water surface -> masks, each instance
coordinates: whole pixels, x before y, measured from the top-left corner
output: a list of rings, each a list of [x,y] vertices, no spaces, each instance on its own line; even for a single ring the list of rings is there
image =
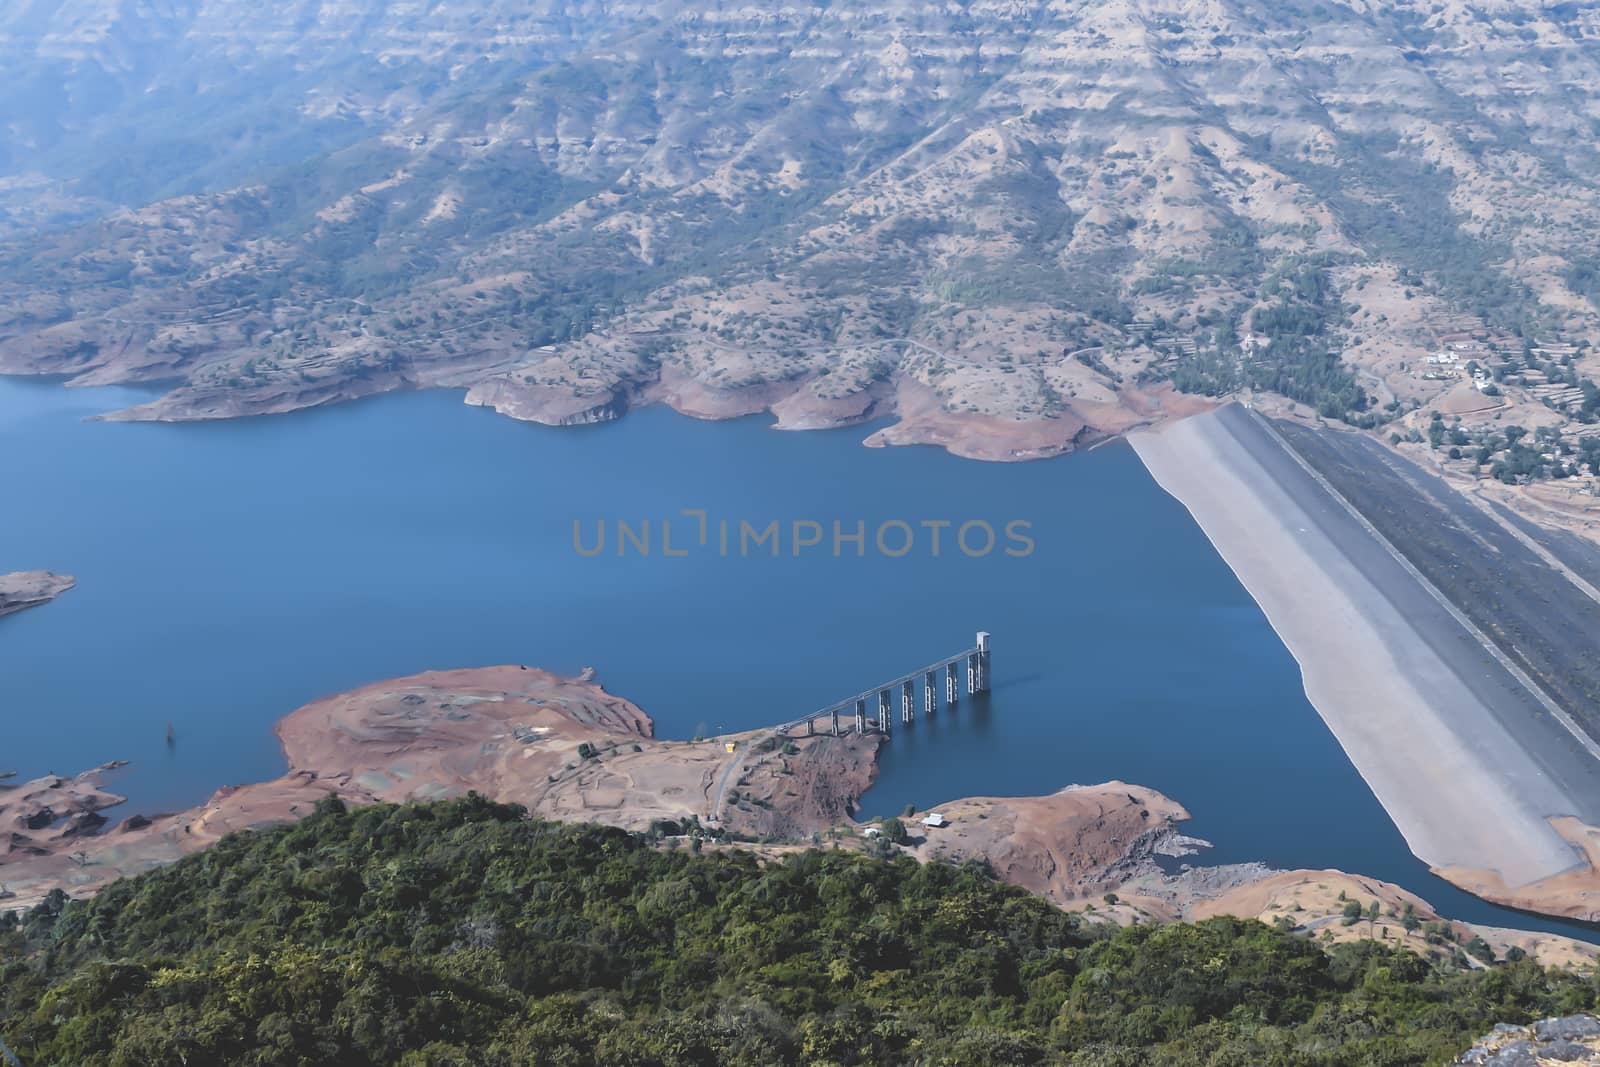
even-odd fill
[[[1156,486],[1122,444],[1047,462],[1003,466],[962,461],[934,449],[862,449],[863,429],[801,434],[773,432],[762,419],[707,424],[651,409],[606,426],[565,430],[530,426],[461,405],[459,393],[410,394],[287,416],[183,426],[85,423],[84,416],[139,400],[134,393],[0,379],[0,570],[45,568],[77,575],[80,585],[50,606],[0,620],[0,770],[70,773],[112,758],[134,761],[113,783],[146,812],[194,804],[220,784],[271,778],[284,769],[271,725],[302,702],[368,682],[432,668],[523,662],[569,673],[594,664],[607,688],[640,703],[665,737],[691,737],[790,719],[968,645],[979,628],[994,633],[994,692],[896,734],[863,809],[873,815],[970,795],[1025,795],[1117,778],[1160,789],[1192,810],[1191,832],[1217,842],[1207,861],[1261,860],[1284,867],[1337,867],[1404,884],[1457,918],[1583,932],[1483,904],[1425,872],[1304,697],[1296,663],[1184,509]],[[967,557],[946,538],[937,557],[922,542],[901,559],[822,547],[773,557],[717,552],[716,521],[862,523],[939,521],[1030,522],[1032,555]],[[653,554],[616,556],[614,522],[653,521]],[[601,521],[613,536],[605,554],[585,559],[572,545],[575,518],[590,545]],[[712,524],[707,548],[693,542],[683,509],[705,509]],[[658,523],[676,515],[674,541],[688,556],[663,558]]]

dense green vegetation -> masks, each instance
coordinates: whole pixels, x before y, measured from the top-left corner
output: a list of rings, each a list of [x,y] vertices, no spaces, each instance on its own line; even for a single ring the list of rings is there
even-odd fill
[[[1178,353],[1165,373],[1179,390],[1219,397],[1246,388],[1271,391],[1316,408],[1322,416],[1369,428],[1380,424],[1386,416],[1372,409],[1372,402],[1347,364],[1329,347],[1328,328],[1339,320],[1338,298],[1329,277],[1326,256],[1288,262],[1263,283],[1260,294],[1271,301],[1251,312],[1250,329],[1269,343],[1246,354],[1230,324],[1223,324],[1209,346],[1198,346],[1193,353]]]
[[[616,830],[528,821],[520,809],[472,798],[456,803],[346,810],[332,802],[292,829],[234,837],[173,867],[114,885],[91,902],[50,901],[0,931],[0,1031],[31,1067],[151,1064],[307,1065],[746,1064],[1418,1064],[1443,1062],[1496,1022],[1594,1006],[1596,982],[1518,961],[1471,973],[1437,970],[1415,955],[1370,942],[1332,949],[1249,920],[1107,930],[990,879],[982,869],[813,851],[766,863],[745,852],[691,854]]]
[[[1248,358],[1227,349],[1199,349],[1192,355],[1179,354],[1166,374],[1180,391],[1212,396],[1224,396],[1245,388],[1268,390],[1315,407],[1322,416],[1369,428],[1382,421],[1377,413],[1370,411],[1371,400],[1357,383],[1349,367],[1321,343],[1275,344],[1259,357]]]

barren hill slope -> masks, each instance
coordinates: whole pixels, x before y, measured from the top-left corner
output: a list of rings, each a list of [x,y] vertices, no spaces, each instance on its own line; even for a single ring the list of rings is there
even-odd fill
[[[1587,5],[1519,2],[1180,0],[764,5],[616,2],[247,5],[231,0],[189,0],[161,18],[79,0],[53,15],[0,16],[0,53],[43,78],[63,69],[106,88],[50,115],[0,95],[13,134],[7,216],[13,236],[0,251],[0,371],[72,374],[82,381],[182,381],[140,417],[199,418],[279,410],[411,386],[454,385],[510,415],[553,422],[605,419],[650,399],[709,416],[771,408],[790,426],[824,425],[898,411],[889,440],[934,440],[983,456],[1043,455],[1159,416],[1174,403],[1161,382],[1199,393],[1264,387],[1370,426],[1406,401],[1351,372],[1465,326],[1588,338],[1600,289],[1599,15]],[[173,130],[191,109],[206,139],[184,179],[108,181],[95,141],[112,124]],[[188,148],[155,134],[135,147],[134,163]],[[208,97],[249,102],[210,114]],[[172,185],[184,195],[142,203]]]

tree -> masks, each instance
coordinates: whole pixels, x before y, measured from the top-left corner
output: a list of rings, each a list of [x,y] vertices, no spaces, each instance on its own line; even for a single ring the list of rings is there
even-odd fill
[[[1288,915],[1272,926],[1239,918],[1115,927],[1065,912],[971,864],[919,863],[880,840],[886,861],[847,851],[798,850],[765,859],[736,850],[669,851],[622,829],[534,821],[519,807],[472,797],[444,803],[323,810],[292,827],[232,836],[169,867],[115,883],[88,901],[53,894],[18,926],[0,923],[0,1014],[7,1039],[27,1064],[199,1063],[446,1067],[474,1064],[727,1064],[731,1067],[914,1063],[1185,1067],[1191,1064],[1356,1063],[1387,1067],[1448,1062],[1491,1026],[1593,1008],[1599,991],[1590,979],[1513,956],[1492,968],[1456,969],[1460,954],[1441,932],[1438,963],[1373,939],[1340,944],[1294,935]]]
[[[895,844],[905,844],[909,839],[909,834],[902,820],[896,817],[891,817],[882,821],[881,830],[883,838]]]

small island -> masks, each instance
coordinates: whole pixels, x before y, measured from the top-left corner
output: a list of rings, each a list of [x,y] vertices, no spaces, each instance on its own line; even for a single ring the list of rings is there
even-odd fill
[[[0,575],[0,617],[48,603],[75,585],[75,579],[71,576],[36,570],[16,572]]]

